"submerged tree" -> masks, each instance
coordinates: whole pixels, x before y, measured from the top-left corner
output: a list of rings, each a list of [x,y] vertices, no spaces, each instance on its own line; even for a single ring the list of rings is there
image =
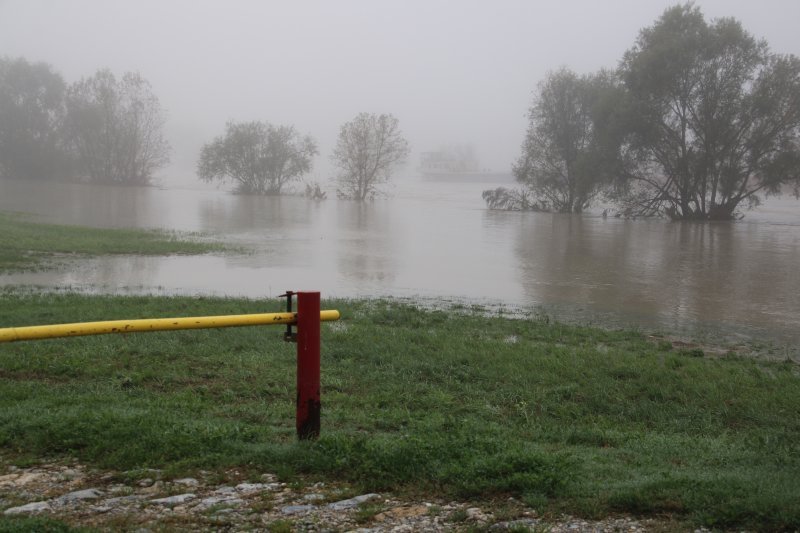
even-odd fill
[[[482,193],[482,197],[486,203],[488,208],[494,210],[519,211],[529,211],[527,210],[539,211],[543,210],[542,206],[532,198],[532,194],[528,188],[516,189],[511,189],[503,187],[498,187],[494,189],[484,190]]]
[[[535,101],[529,112],[529,126],[519,159],[513,170],[517,181],[528,187],[543,207],[562,212],[581,212],[586,209],[612,178],[616,169],[616,148],[613,143],[608,113],[609,102],[618,92],[610,75],[606,73],[579,76],[566,68],[549,74],[539,86]]]
[[[61,76],[46,63],[30,63],[21,58],[15,60],[0,58],[0,176],[21,179],[49,179],[68,176],[69,172],[69,163],[63,140],[63,123],[65,112],[65,102],[66,84]]]
[[[281,194],[285,185],[311,170],[313,156],[318,153],[315,141],[309,136],[302,136],[291,126],[274,126],[266,122],[253,122],[240,123],[228,122],[224,135],[203,146],[197,168],[198,175],[202,181],[229,180],[236,184],[237,192],[245,194]]]
[[[170,146],[163,136],[164,115],[157,98],[153,93],[150,84],[137,73],[126,73],[119,81],[109,69],[99,70],[93,77],[83,79],[70,87],[67,98],[67,129],[70,141],[76,153],[79,171],[94,182],[141,185],[150,184],[154,171],[169,162]]]
[[[378,115],[366,113],[361,113],[341,127],[337,143],[331,158],[339,170],[338,181],[339,187],[337,191],[340,197],[355,199],[361,201],[373,197],[380,192],[380,186],[387,182],[394,169],[405,161],[409,153],[408,143],[399,131],[399,120],[389,114]]]
[[[756,206],[761,194],[778,194],[784,185],[793,184],[797,194],[800,181],[800,61],[796,56],[771,54],[766,43],[755,39],[734,19],[724,18],[707,23],[699,9],[688,4],[667,9],[654,25],[641,31],[634,47],[625,54],[619,71],[631,104],[630,137],[625,149],[631,163],[626,172],[629,182],[628,207],[642,214],[664,213],[676,219],[732,219],[739,205]]]

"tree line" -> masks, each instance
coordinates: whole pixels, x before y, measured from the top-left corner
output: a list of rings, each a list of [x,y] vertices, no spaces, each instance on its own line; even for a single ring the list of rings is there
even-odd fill
[[[28,180],[78,180],[112,184],[149,185],[155,172],[169,162],[170,146],[163,134],[165,114],[149,82],[137,73],[128,72],[118,79],[108,68],[68,85],[61,75],[46,63],[30,63],[24,59],[0,58],[0,177]],[[230,181],[238,192],[248,194],[282,194],[288,184],[311,171],[314,156],[318,154],[317,143],[311,136],[298,133],[293,126],[275,125],[265,122],[229,122],[224,133],[202,147],[197,167],[198,178],[205,181]],[[338,192],[341,197],[363,200],[376,196],[395,168],[408,157],[408,143],[399,131],[399,121],[391,115],[362,113],[342,126],[331,160],[338,170]],[[321,188],[308,185],[307,192],[317,197],[325,197]]]
[[[0,58],[0,176],[29,180],[78,179],[121,184],[148,184],[154,171],[169,161],[170,146],[163,136],[164,113],[148,81],[135,73],[127,73],[118,79],[109,69],[100,69],[95,74],[68,85],[59,73],[46,63],[30,63],[22,58],[16,59]]]
[[[625,53],[616,69],[581,76],[565,67],[550,73],[539,85],[528,113],[529,126],[513,173],[522,189],[499,188],[482,193],[489,207],[500,209],[534,209],[580,213],[601,197],[616,204],[622,213],[633,216],[665,215],[676,220],[727,220],[737,217],[737,208],[758,205],[762,195],[778,194],[791,186],[796,197],[800,192],[800,58],[771,52],[766,42],[752,37],[735,18],[722,18],[707,22],[699,9],[690,3],[668,8],[652,26],[642,29],[633,46]]]
[[[538,87],[528,114],[529,126],[513,173],[522,188],[486,190],[482,195],[490,208],[582,212],[599,199],[614,202],[622,213],[633,216],[665,215],[675,219],[712,220],[736,218],[740,207],[756,206],[764,195],[778,194],[791,187],[800,196],[800,58],[771,52],[766,42],[753,37],[732,17],[706,21],[700,9],[689,3],[668,8],[652,26],[643,28],[616,68],[582,76],[565,67],[548,74]],[[22,179],[77,179],[103,183],[147,185],[155,172],[169,162],[170,147],[163,134],[165,115],[149,83],[135,72],[118,78],[107,68],[69,85],[49,64],[0,58],[0,176]],[[196,170],[200,180],[232,182],[238,192],[249,194],[279,194],[310,171],[318,150],[316,140],[290,126],[255,121],[227,123],[224,133],[202,146]],[[393,115],[362,113],[341,126],[331,160],[337,170],[338,196],[363,200],[377,196],[395,168],[407,159],[409,147]],[[325,196],[318,186],[307,186],[308,194]]]

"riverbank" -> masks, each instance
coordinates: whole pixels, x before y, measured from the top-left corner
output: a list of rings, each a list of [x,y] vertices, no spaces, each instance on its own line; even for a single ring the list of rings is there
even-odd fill
[[[162,230],[92,228],[87,227],[38,223],[28,220],[26,215],[0,212],[0,273],[42,269],[52,266],[67,257],[71,258],[104,255],[144,255],[201,254],[225,251],[225,246],[220,243],[202,241],[200,235]]]
[[[0,445],[6,465],[20,468],[70,458],[89,468],[126,472],[157,468],[165,482],[235,469],[250,481],[268,472],[284,483],[344,483],[356,494],[389,493],[398,501],[467,501],[489,513],[497,502],[514,498],[522,512],[553,518],[565,513],[590,520],[625,514],[674,519],[693,526],[779,530],[800,528],[800,411],[800,370],[795,363],[763,361],[734,351],[709,353],[634,332],[565,325],[540,318],[514,319],[464,309],[425,310],[391,301],[324,301],[323,307],[340,309],[343,319],[323,326],[323,436],[312,444],[294,441],[294,346],[282,342],[277,328],[242,328],[80,338],[0,345]],[[280,303],[240,299],[97,296],[7,291],[0,297],[0,324],[6,326],[121,318],[242,313],[280,310]],[[24,495],[1,503],[4,510],[30,502]]]

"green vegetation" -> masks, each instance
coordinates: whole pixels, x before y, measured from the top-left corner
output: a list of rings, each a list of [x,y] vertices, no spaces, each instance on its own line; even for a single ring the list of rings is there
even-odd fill
[[[299,179],[311,170],[314,156],[318,154],[317,144],[311,136],[303,136],[292,126],[281,125],[275,126],[267,122],[254,121],[239,123],[230,121],[226,126],[226,133],[203,146],[197,168],[198,176],[201,180],[208,182],[219,181],[232,181],[236,186],[237,193],[246,194],[256,194],[279,195],[289,183]]]
[[[282,342],[280,328],[239,328],[77,338],[0,345],[0,449],[20,463],[43,457],[74,457],[100,467],[122,469],[157,467],[175,475],[235,465],[292,479],[301,474],[319,479],[346,480],[365,490],[391,490],[483,499],[514,495],[538,509],[595,517],[617,512],[675,516],[708,526],[792,530],[800,526],[800,370],[796,365],[730,357],[710,360],[646,341],[638,332],[605,330],[460,312],[427,311],[385,301],[328,301],[323,307],[341,309],[343,321],[323,324],[323,436],[315,443],[297,443],[294,434],[294,346]],[[5,291],[0,299],[0,326],[14,326],[103,319],[279,311],[281,302],[201,298],[109,297]]]
[[[171,254],[200,254],[224,249],[222,244],[199,242],[196,236],[165,231],[134,229],[107,229],[35,223],[25,220],[23,215],[16,215],[0,212],[0,272],[25,270],[41,268],[45,262],[54,260],[63,254],[97,255],[112,254],[162,255]]]
[[[30,63],[22,57],[15,59],[0,57],[0,177],[33,181],[86,178],[99,183],[137,185],[150,185],[155,171],[168,163],[171,149],[163,134],[165,115],[149,82],[136,72],[128,72],[118,79],[108,68],[98,69],[95,74],[68,85],[60,74],[50,65],[42,62]]]
[[[624,216],[663,216],[681,220],[732,220],[739,217],[738,209],[758,206],[762,197],[800,190],[800,57],[772,52],[766,42],[753,36],[736,19],[725,17],[707,21],[700,8],[688,2],[668,7],[651,26],[643,28],[614,71],[606,70],[583,76],[566,67],[546,74],[538,86],[528,114],[529,126],[513,173],[522,187],[521,191],[502,187],[483,192],[488,208],[514,210],[543,209],[564,212],[583,212],[598,196],[615,201]]]
[[[0,519],[0,533],[79,533],[91,531],[89,529],[83,528],[77,528],[67,525],[60,521],[42,517],[38,517],[10,518],[4,517]]]

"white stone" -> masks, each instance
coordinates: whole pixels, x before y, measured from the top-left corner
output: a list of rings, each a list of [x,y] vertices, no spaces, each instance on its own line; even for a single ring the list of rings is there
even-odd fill
[[[173,483],[190,487],[196,487],[199,485],[199,481],[197,479],[193,478],[181,478],[183,479],[174,480]]]
[[[197,507],[201,509],[209,508],[215,505],[224,505],[232,507],[237,507],[244,504],[244,500],[239,498],[222,496],[211,496],[213,497],[208,497],[201,500]]]
[[[466,511],[467,518],[470,520],[480,522],[485,522],[488,520],[488,516],[482,512],[480,508],[474,507],[472,508],[468,508]]]
[[[4,510],[4,515],[8,515],[8,516],[20,514],[33,514],[42,512],[50,509],[50,504],[44,500],[39,502],[34,502],[21,506],[11,508]]]
[[[304,513],[312,510],[316,507],[313,505],[294,505],[290,506],[282,507],[281,512],[286,515],[291,515],[295,514]]]
[[[90,488],[65,494],[55,499],[54,502],[60,504],[72,503],[73,502],[85,500],[96,499],[104,495],[101,491],[95,488]]]
[[[328,504],[327,508],[337,511],[355,508],[360,504],[371,500],[380,498],[380,494],[371,493],[344,500],[335,502]]]
[[[271,491],[279,490],[283,485],[279,483],[241,483],[235,487],[237,491],[244,492]]]
[[[164,505],[175,505],[184,503],[193,499],[197,496],[192,493],[183,494],[152,500],[149,501],[152,503]]]

